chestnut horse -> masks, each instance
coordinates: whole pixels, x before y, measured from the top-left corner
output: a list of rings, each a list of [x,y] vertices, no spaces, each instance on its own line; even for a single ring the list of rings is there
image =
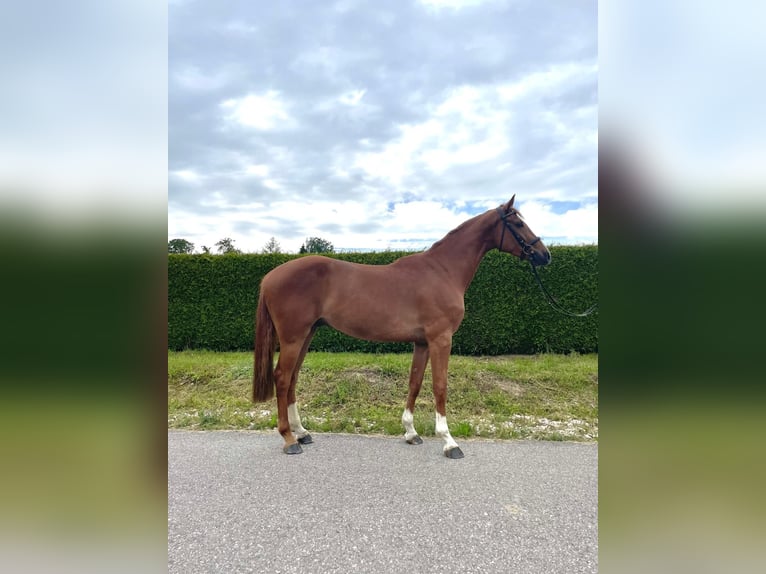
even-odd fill
[[[414,352],[409,379],[409,391],[402,419],[407,444],[421,444],[422,440],[413,426],[413,411],[429,357],[431,361],[436,415],[436,434],[444,439],[444,454],[450,458],[463,458],[463,453],[449,433],[445,410],[448,365],[453,335],[464,317],[464,295],[485,253],[494,248],[529,260],[536,266],[550,263],[550,253],[541,240],[534,235],[513,205],[515,194],[508,203],[466,221],[426,251],[403,257],[390,264],[378,266],[358,264],[320,256],[307,256],[284,263],[267,274],[262,280],[256,318],[254,388],[254,401],[264,401],[272,398],[276,387],[278,414],[278,429],[284,440],[283,451],[288,454],[302,453],[301,444],[312,443],[312,438],[303,426],[297,408],[295,391],[298,374],[315,331],[320,325],[328,325],[353,337],[384,342],[414,342]],[[277,336],[280,350],[276,368],[273,362]]]

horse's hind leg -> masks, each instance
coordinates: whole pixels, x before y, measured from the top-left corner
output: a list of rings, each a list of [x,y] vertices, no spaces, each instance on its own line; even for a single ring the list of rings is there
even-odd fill
[[[288,397],[294,371],[299,357],[303,342],[300,340],[296,343],[280,343],[280,349],[279,358],[274,373],[276,388],[278,416],[278,429],[285,442],[282,450],[287,454],[298,454],[303,451],[291,430],[288,411]]]
[[[309,444],[313,443],[313,439],[309,433],[302,425],[301,419],[297,409],[297,403],[295,393],[296,384],[299,373],[310,344],[317,328],[313,328],[304,342],[294,368],[288,393],[287,401],[288,405],[287,409],[288,419],[291,431],[297,438],[298,443],[303,444]]]
[[[405,439],[408,444],[422,444],[422,440],[415,429],[413,422],[413,415],[415,402],[421,388],[425,370],[429,356],[428,346],[424,344],[415,343],[412,365],[410,370],[409,391],[405,409],[402,416],[402,421],[405,431]]]

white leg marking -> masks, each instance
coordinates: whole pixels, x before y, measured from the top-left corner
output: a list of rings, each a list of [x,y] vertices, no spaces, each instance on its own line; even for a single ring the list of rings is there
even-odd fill
[[[448,428],[446,416],[442,416],[437,411],[436,416],[436,425],[435,430],[436,434],[445,440],[445,444],[443,449],[445,452],[453,448],[458,447],[457,443],[452,438]]]
[[[301,438],[308,434],[308,432],[302,425],[300,417],[298,412],[296,403],[288,405],[288,419],[290,426],[291,430],[296,437],[297,438]]]
[[[414,427],[413,420],[413,413],[409,409],[405,409],[402,416],[402,423],[405,429],[405,440],[410,441],[415,438],[418,434]]]

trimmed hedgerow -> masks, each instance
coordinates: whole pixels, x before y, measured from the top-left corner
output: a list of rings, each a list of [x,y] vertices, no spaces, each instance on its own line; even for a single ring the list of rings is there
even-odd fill
[[[556,312],[546,301],[532,275],[529,265],[508,254],[492,251],[485,256],[465,297],[465,319],[453,339],[453,353],[470,355],[527,354],[542,352],[598,352],[597,313],[585,318],[574,318]],[[221,351],[247,350],[253,347],[253,322],[261,278],[273,268],[298,256],[281,254],[230,254],[226,255],[168,255],[168,345],[171,350],[206,349]],[[597,301],[598,246],[586,246],[554,246],[550,248],[554,262],[538,270],[546,286],[564,308],[581,311]],[[411,350],[411,344],[370,342],[352,338],[328,327],[321,327],[312,342],[312,349],[325,351],[394,352]],[[334,258],[375,265],[387,264],[409,253],[400,252],[334,254]]]

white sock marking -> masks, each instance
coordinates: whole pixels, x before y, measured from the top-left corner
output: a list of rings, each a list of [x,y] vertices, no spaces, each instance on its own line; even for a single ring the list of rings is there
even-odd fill
[[[288,405],[288,420],[290,425],[291,431],[295,434],[297,438],[301,438],[308,434],[308,432],[302,425],[300,417],[298,412],[296,403]]]
[[[409,441],[415,438],[418,434],[414,427],[413,420],[413,413],[409,409],[405,409],[402,416],[402,423],[405,429],[405,440]]]
[[[436,425],[435,430],[436,434],[445,440],[444,451],[447,451],[458,446],[457,444],[451,436],[447,423],[447,417],[440,415],[437,411],[436,416]]]

